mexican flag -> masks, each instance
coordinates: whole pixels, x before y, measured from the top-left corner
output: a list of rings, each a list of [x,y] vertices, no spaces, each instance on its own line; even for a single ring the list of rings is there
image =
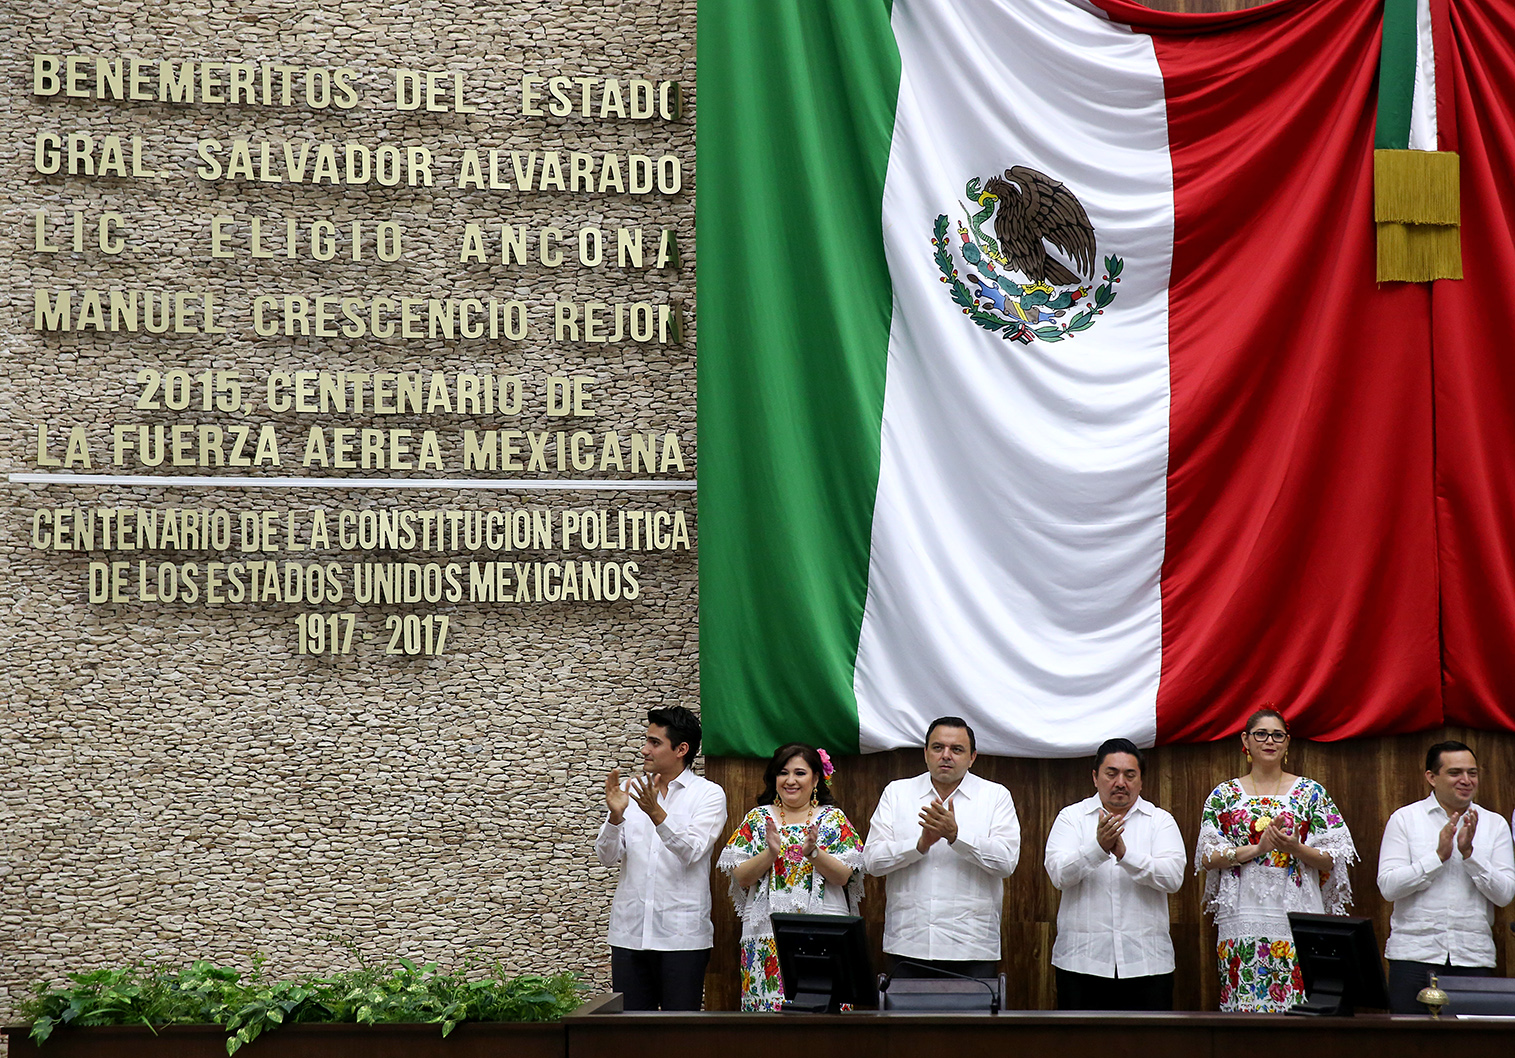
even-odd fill
[[[976,728],[980,751],[1028,757],[1082,755],[1112,735],[1152,744],[1226,737],[1264,701],[1283,706],[1300,734],[1329,739],[1511,718],[1484,708],[1503,688],[1475,686],[1515,641],[1515,595],[1448,603],[1449,584],[1479,581],[1442,540],[1458,513],[1438,458],[1435,300],[1447,283],[1378,283],[1375,276],[1374,156],[1383,15],[1382,0],[1286,0],[1232,15],[1168,16],[1119,0],[703,0],[699,13],[698,146],[701,686],[709,752],[766,756],[780,741],[803,740],[844,751],[919,745],[931,717],[960,714]],[[1462,654],[1443,638],[1444,607],[1497,617]],[[1466,546],[1510,554],[1497,510]],[[1435,93],[1420,89],[1416,136],[1435,139]],[[1508,115],[1497,77],[1483,90]]]

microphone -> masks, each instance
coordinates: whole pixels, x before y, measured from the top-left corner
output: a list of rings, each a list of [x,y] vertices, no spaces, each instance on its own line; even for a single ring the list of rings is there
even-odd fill
[[[943,969],[943,968],[907,958],[898,958],[895,963],[895,968],[906,965],[929,971],[933,974],[972,982],[987,989],[991,998],[991,1014],[999,1014],[1001,998],[997,989],[985,980]],[[878,989],[880,993],[886,993],[895,975],[894,973],[883,973],[878,976]],[[1515,925],[1511,925],[1512,931],[1515,931]]]

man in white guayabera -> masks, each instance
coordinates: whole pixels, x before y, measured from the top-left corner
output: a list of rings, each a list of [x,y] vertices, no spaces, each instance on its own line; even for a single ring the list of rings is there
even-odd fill
[[[1383,898],[1394,903],[1385,954],[1389,964],[1391,1013],[1427,1013],[1415,998],[1433,973],[1490,977],[1496,964],[1496,947],[1491,933],[1495,908],[1508,905],[1515,896],[1515,859],[1510,831],[1501,816],[1486,811],[1474,802],[1480,777],[1475,753],[1463,742],[1447,741],[1429,747],[1425,763],[1425,777],[1431,789],[1427,797],[1392,813],[1382,839],[1377,882]]]
[[[1180,831],[1172,815],[1142,798],[1145,757],[1132,741],[1114,737],[1099,745],[1093,767],[1094,795],[1061,810],[1048,835],[1044,865],[1054,886],[1061,891],[1052,961],[1056,974],[1058,1008],[1066,1010],[1172,1010],[1174,949],[1170,933],[1168,895],[1178,891],[1186,874],[1187,859]]]
[[[620,864],[621,871],[611,910],[609,931],[612,959],[612,987],[622,994],[626,1010],[698,1010],[702,1007],[704,975],[713,941],[710,882],[711,857],[726,828],[726,800],[721,788],[690,770],[701,741],[700,719],[686,707],[651,709],[641,754],[645,774],[623,782],[618,768],[606,775],[604,786],[608,814],[595,843],[596,856],[605,867]]]
[[[894,781],[885,788],[873,817],[863,855],[867,873],[885,878],[886,905],[883,946],[892,976],[932,976],[932,969],[979,978],[994,977],[998,971],[1004,881],[1017,866],[1020,848],[1020,828],[1013,800],[1007,788],[973,775],[970,770],[977,756],[973,730],[960,717],[941,717],[928,726],[925,749],[926,772],[913,778]]]

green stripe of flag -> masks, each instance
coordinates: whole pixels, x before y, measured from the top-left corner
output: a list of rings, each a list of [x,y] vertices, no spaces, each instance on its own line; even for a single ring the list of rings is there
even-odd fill
[[[882,240],[881,206],[901,70],[886,0],[701,0],[699,5],[697,195],[701,701],[709,753],[766,756],[782,741],[798,740],[855,753],[859,734],[852,675],[866,595],[872,512],[879,468],[880,432],[892,297]]]
[[[1385,0],[1379,75],[1378,107],[1375,134],[1375,149],[1408,149],[1417,53],[1417,0]]]

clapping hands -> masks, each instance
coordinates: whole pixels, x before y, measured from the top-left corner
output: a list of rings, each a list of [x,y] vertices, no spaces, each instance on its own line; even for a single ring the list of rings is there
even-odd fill
[[[949,844],[956,840],[958,832],[954,809],[950,798],[945,803],[939,798],[935,798],[921,810],[919,817],[922,832],[917,844],[917,849],[923,853],[937,841],[945,838]]]
[[[1304,844],[1296,837],[1295,830],[1287,824],[1281,824],[1275,821],[1266,828],[1262,839],[1259,843],[1259,849],[1270,851],[1276,850],[1292,857],[1299,857]]]
[[[782,853],[783,839],[780,831],[771,815],[765,815],[764,835],[766,848],[776,858]]]
[[[1450,858],[1454,845],[1459,853],[1465,858],[1471,855],[1477,820],[1477,810],[1470,807],[1450,814],[1447,822],[1441,830],[1438,837],[1437,853],[1442,862]]]
[[[1096,833],[1096,839],[1100,848],[1115,855],[1117,859],[1123,859],[1125,854],[1123,835],[1125,820],[1124,814],[1110,813],[1100,809]]]
[[[803,855],[808,859],[813,860],[819,853],[818,840],[818,824],[813,822],[806,829],[804,842],[802,848]]]
[[[1470,808],[1464,813],[1458,832],[1456,842],[1459,853],[1465,858],[1471,856],[1477,820],[1477,809]]]
[[[604,783],[605,799],[610,815],[610,823],[618,825],[624,820],[624,814],[630,803],[630,796],[620,785],[621,778],[619,768],[613,768],[607,775]]]

